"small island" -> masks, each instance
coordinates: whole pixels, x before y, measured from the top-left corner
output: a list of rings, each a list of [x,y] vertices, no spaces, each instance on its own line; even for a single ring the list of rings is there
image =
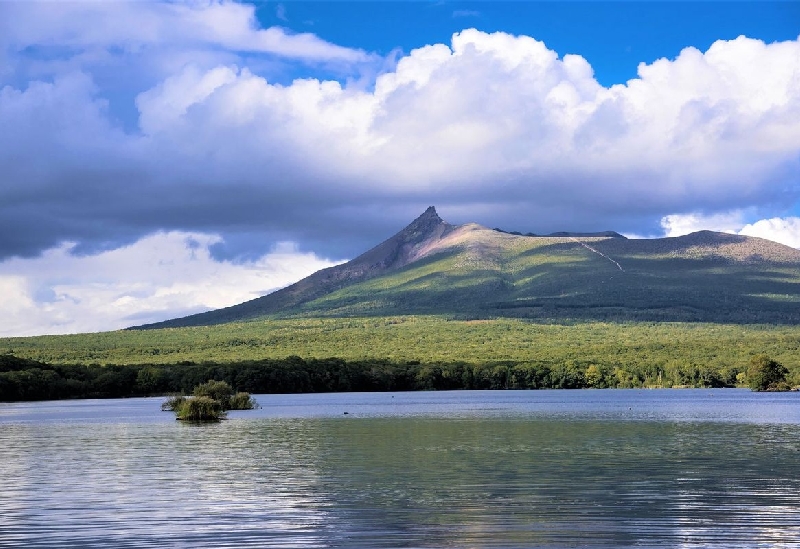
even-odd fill
[[[161,405],[162,411],[175,411],[177,420],[194,421],[219,421],[226,418],[226,411],[231,410],[248,410],[257,408],[258,404],[248,392],[235,392],[231,386],[224,381],[209,380],[208,382],[196,386],[193,390],[193,396],[175,395],[169,397]]]

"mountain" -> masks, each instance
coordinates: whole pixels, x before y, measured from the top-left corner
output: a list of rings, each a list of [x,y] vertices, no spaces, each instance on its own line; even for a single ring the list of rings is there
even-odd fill
[[[442,314],[462,318],[516,317],[542,321],[598,320],[619,321],[692,321],[742,323],[800,323],[800,251],[764,239],[706,231],[675,238],[627,239],[616,233],[556,233],[552,236],[527,236],[488,228],[472,223],[456,226],[447,224],[432,206],[399,233],[345,264],[321,270],[286,288],[242,304],[154,324],[134,327],[138,329],[210,325],[272,317],[383,316],[414,314]]]
[[[545,235],[538,235],[534,233],[525,233],[524,236],[534,237],[538,236],[559,237],[603,237],[626,238],[622,235],[614,231],[603,231],[601,232],[591,232],[587,233],[583,232],[556,232]],[[506,231],[496,227],[494,230],[507,234],[522,236],[523,233],[516,231]]]

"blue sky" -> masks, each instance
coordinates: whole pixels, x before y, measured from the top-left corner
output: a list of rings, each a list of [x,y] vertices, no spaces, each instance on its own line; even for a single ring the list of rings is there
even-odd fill
[[[431,204],[451,223],[473,222],[526,232],[615,230],[632,236],[661,237],[708,229],[766,237],[800,248],[800,2],[265,2],[254,4],[206,0],[199,2],[0,2],[0,233],[0,335],[94,331],[165,319],[244,301],[293,282],[312,271],[353,257],[396,232]]]

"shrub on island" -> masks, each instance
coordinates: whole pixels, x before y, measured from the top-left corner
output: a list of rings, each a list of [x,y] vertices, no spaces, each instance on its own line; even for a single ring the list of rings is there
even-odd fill
[[[197,421],[217,421],[225,418],[225,411],[223,410],[220,402],[205,396],[199,396],[185,399],[176,411],[178,420]]]
[[[161,411],[176,411],[185,401],[188,397],[181,395],[170,395],[161,405]]]
[[[228,409],[233,410],[250,410],[258,407],[257,401],[247,392],[236,392],[230,400],[230,405]]]
[[[198,421],[218,421],[226,418],[226,410],[247,410],[257,408],[257,402],[246,392],[234,392],[230,385],[223,381],[210,380],[197,386],[193,389],[193,396],[174,395],[169,397],[161,405],[162,410],[175,412],[177,420]]]

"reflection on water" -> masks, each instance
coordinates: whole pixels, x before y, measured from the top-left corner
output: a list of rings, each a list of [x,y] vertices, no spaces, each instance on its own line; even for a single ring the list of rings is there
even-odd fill
[[[657,547],[800,547],[800,394],[763,395],[730,391],[622,391],[474,392],[350,395],[259,396],[263,410],[233,414],[230,421],[212,425],[187,425],[158,410],[160,399],[143,399],[0,405],[0,547]]]

